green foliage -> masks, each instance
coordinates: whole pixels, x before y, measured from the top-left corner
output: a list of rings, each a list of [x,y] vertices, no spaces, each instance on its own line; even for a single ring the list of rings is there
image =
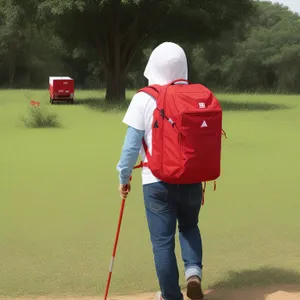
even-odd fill
[[[37,0],[23,2],[16,0],[0,0],[0,85],[15,87],[33,87],[37,84],[45,83],[45,79],[51,72],[58,73],[64,70],[64,66],[61,66],[61,59],[55,58],[58,54],[61,58],[66,54],[66,50],[61,40],[49,30],[46,30],[46,27],[40,27],[40,24],[36,21],[35,14],[37,7]]]
[[[299,34],[300,30],[300,17],[278,6],[269,5],[269,9],[261,9],[259,20],[265,22],[256,26],[251,30],[247,39],[241,42],[236,45],[235,55],[227,60],[227,75],[229,79],[228,83],[235,90],[243,90],[247,89],[253,91],[262,90],[272,90],[280,92],[284,91],[288,91],[293,93],[300,92],[300,87],[297,83],[300,73],[300,54],[299,49],[300,38]]]
[[[273,92],[296,93],[300,93],[300,86],[298,82],[300,67],[300,53],[299,48],[300,38],[299,34],[300,30],[300,17],[287,9],[279,5],[274,5],[268,2],[260,2],[258,13],[249,20],[245,27],[248,28],[246,35],[241,32],[239,27],[235,27],[232,31],[223,33],[219,39],[199,44],[196,47],[192,44],[191,61],[191,73],[193,80],[201,80],[207,85],[211,87],[233,92],[265,92],[269,91]]]
[[[77,88],[107,88],[107,97],[113,103],[117,100],[125,97],[125,87],[138,88],[147,83],[143,75],[144,67],[153,48],[163,41],[172,41],[180,43],[188,54],[190,79],[194,81],[199,81],[211,88],[225,91],[250,92],[266,91],[292,93],[300,92],[298,81],[300,69],[299,49],[300,39],[300,17],[281,5],[262,1],[256,2],[248,0],[239,1],[235,0],[226,1],[166,0],[119,1],[113,0],[40,0],[0,0],[0,87],[35,88],[48,88],[48,76],[70,76],[74,78]]]
[[[21,117],[21,120],[26,128],[57,128],[61,127],[58,117],[58,115],[54,112],[52,112],[44,108],[38,107],[30,107],[28,110],[28,116],[24,117]]]
[[[217,37],[225,30],[231,29],[236,23],[246,19],[255,10],[252,0],[227,0],[225,5],[223,0],[209,1],[188,0],[183,1],[175,0],[156,0],[124,1],[108,0],[98,1],[92,0],[86,1],[78,0],[74,1],[64,0],[42,0],[39,6],[39,14],[41,18],[54,20],[51,24],[56,33],[68,44],[74,48],[80,45],[94,50],[97,54],[104,72],[107,85],[106,99],[112,102],[125,98],[126,77],[137,54],[153,40],[162,41],[168,39],[184,42],[202,41]]]

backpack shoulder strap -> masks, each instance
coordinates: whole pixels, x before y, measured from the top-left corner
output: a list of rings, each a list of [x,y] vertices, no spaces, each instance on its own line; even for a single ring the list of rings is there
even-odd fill
[[[136,93],[143,92],[151,96],[157,101],[158,99],[161,87],[160,85],[150,85],[152,86],[147,86],[137,91],[139,92]],[[148,162],[150,158],[151,160],[151,156],[149,152],[148,147],[144,138],[143,138],[142,142],[145,153],[148,160]],[[147,163],[140,162],[142,163],[138,166],[136,166],[136,168],[144,166],[146,167],[147,165]]]
[[[157,85],[150,85],[152,86],[147,86],[137,91],[139,92],[143,92],[151,96],[155,99],[157,100],[159,95],[161,86]]]

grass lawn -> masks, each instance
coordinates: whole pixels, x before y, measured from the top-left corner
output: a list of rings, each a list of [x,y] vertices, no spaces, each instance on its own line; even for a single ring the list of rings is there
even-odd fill
[[[118,181],[116,169],[126,128],[122,123],[123,111],[104,112],[96,97],[102,96],[100,91],[84,91],[76,93],[81,105],[64,105],[50,106],[47,91],[16,90],[12,91],[0,91],[0,295],[6,296],[29,295],[91,295],[102,294],[105,286],[118,217],[120,201],[117,189]],[[218,95],[224,106],[224,128],[228,136],[223,145],[223,170],[215,193],[209,184],[204,207],[199,215],[204,247],[204,288],[219,286],[245,286],[272,283],[300,283],[300,130],[300,96],[260,95],[228,95]],[[140,172],[134,171],[133,189],[126,206],[111,287],[111,294],[123,294],[157,290],[157,284],[143,205]],[[32,99],[57,112],[63,128],[55,129],[29,129],[22,127],[20,116],[25,115]],[[183,264],[179,261],[180,271],[183,276]]]

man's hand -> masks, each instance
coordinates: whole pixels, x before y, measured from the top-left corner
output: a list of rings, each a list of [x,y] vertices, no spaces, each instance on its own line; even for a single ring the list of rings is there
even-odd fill
[[[122,199],[126,199],[131,189],[131,187],[130,183],[126,184],[121,184],[119,185],[119,189],[120,195]]]

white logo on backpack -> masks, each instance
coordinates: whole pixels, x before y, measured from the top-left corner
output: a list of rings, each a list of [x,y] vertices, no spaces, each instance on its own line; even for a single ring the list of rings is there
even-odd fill
[[[205,103],[201,102],[199,104],[198,102],[199,108],[206,108],[206,107]]]
[[[202,126],[201,124],[201,128],[208,127],[207,123],[205,122],[207,121],[203,121]]]

